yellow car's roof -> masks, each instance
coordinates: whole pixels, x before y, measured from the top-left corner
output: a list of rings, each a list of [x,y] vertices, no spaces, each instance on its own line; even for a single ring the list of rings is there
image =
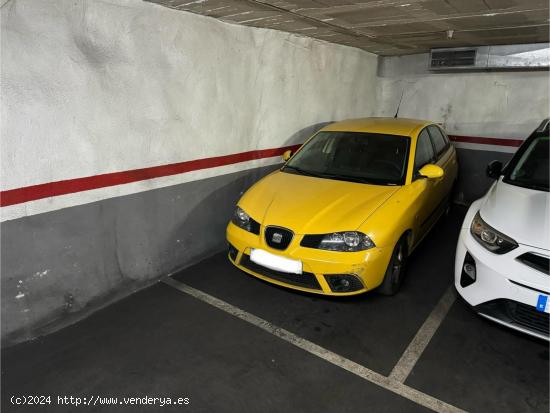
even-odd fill
[[[323,128],[322,131],[338,131],[361,132],[367,132],[385,134],[408,136],[411,136],[415,130],[423,127],[427,125],[433,124],[433,122],[422,120],[402,118],[376,117],[369,118],[351,119],[333,123]]]

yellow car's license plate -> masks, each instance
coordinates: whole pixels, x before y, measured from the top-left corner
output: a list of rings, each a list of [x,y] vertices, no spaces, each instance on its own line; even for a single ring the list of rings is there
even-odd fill
[[[263,250],[259,249],[251,249],[250,260],[257,264],[276,271],[286,272],[287,273],[302,274],[302,262],[298,260],[295,260],[284,257],[279,256]]]

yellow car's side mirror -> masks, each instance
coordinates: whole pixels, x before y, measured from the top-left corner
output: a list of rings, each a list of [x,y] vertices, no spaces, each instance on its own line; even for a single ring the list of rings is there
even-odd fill
[[[428,164],[424,166],[419,170],[419,175],[420,175],[429,179],[434,179],[442,177],[444,174],[444,170],[440,167],[436,165],[432,164]]]
[[[293,154],[294,153],[290,150],[288,150],[284,152],[282,156],[283,161],[285,162],[289,160]]]

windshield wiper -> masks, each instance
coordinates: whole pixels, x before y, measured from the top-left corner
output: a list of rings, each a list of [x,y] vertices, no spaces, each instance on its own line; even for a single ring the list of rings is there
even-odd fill
[[[382,182],[372,181],[366,178],[356,177],[344,175],[325,173],[308,171],[294,166],[287,165],[282,170],[290,169],[298,173],[303,175],[329,179],[341,180],[346,181],[366,184],[377,185],[396,185],[395,183],[387,182]]]
[[[332,179],[342,180],[354,182],[363,183],[369,183],[366,179],[358,177],[353,177],[344,175],[332,174],[325,174],[322,176]]]
[[[284,166],[283,170],[290,169],[297,172],[297,173],[308,176],[319,177],[326,177],[322,174],[316,173],[309,171],[304,170],[300,168],[293,166],[287,165],[285,166]]]
[[[332,174],[324,174],[323,176],[328,178],[347,181],[353,182],[360,183],[375,185],[395,185],[395,184],[388,182],[381,182],[369,180],[368,178],[357,177],[344,175]]]

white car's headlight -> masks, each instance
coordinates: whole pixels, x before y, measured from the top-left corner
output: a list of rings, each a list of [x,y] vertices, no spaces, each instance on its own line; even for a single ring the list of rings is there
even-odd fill
[[[364,233],[356,231],[348,231],[344,232],[338,232],[329,234],[309,235],[305,235],[301,243],[301,246],[332,251],[353,252],[365,250],[375,247],[374,242]]]
[[[518,245],[514,240],[498,231],[493,228],[483,221],[478,210],[478,212],[472,221],[470,228],[470,232],[477,241],[488,250],[496,254],[504,254],[518,247]]]
[[[255,234],[259,234],[260,224],[256,221],[251,218],[244,210],[237,206],[235,210],[232,218],[232,222],[237,226],[247,231],[251,232]]]

